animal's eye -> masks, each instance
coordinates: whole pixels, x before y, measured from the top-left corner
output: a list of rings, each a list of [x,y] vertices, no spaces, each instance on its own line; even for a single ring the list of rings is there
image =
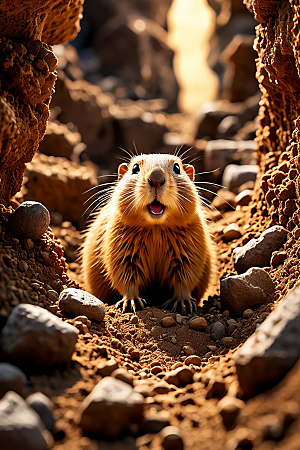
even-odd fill
[[[180,167],[178,163],[176,163],[178,162],[174,163],[173,169],[176,174],[180,174]]]
[[[138,163],[135,163],[132,168],[132,174],[136,174],[140,171],[140,167]]]

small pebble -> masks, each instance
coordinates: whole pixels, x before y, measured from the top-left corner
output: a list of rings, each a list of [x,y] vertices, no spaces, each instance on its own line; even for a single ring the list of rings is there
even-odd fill
[[[174,426],[168,426],[163,429],[160,434],[161,440],[161,444],[164,450],[183,450],[184,448],[184,442],[181,434],[180,429]]]
[[[253,314],[253,310],[251,309],[246,309],[243,313],[243,318],[245,319],[249,319]]]
[[[138,350],[134,350],[130,353],[131,355],[131,357],[133,360],[138,362],[140,358],[140,352]]]
[[[28,265],[25,261],[21,260],[20,260],[18,264],[18,267],[20,271],[25,272],[28,270]]]
[[[27,250],[29,250],[33,248],[34,246],[34,242],[30,239],[24,239],[24,245]]]
[[[162,318],[161,323],[162,327],[170,327],[174,325],[175,323],[175,319],[173,317],[169,316]]]
[[[176,314],[176,321],[178,324],[182,324],[183,322],[183,320],[182,315],[178,314]]]
[[[98,374],[104,377],[109,376],[118,368],[118,362],[114,359],[113,358],[107,361],[107,360],[100,361],[97,365],[95,369],[97,374]]]
[[[174,335],[171,339],[171,343],[176,344],[177,344],[177,340],[175,336]]]
[[[59,300],[59,306],[61,310],[67,313],[74,315],[84,315],[91,319],[101,322],[104,318],[106,312],[105,307],[103,302],[96,297],[89,293],[83,290],[72,288],[67,288],[60,293]]]
[[[191,355],[189,356],[185,359],[184,364],[187,365],[191,364],[199,366],[201,365],[201,361],[202,362],[200,357],[196,355]]]
[[[159,366],[154,366],[153,368],[152,366],[151,372],[153,375],[157,375],[157,374],[162,372],[162,368]]]
[[[213,340],[220,340],[227,335],[226,328],[224,324],[220,322],[214,322],[212,326],[210,332],[211,336]]]
[[[26,201],[21,204],[10,216],[8,222],[8,228],[11,233],[16,236],[20,238],[24,238],[36,240],[41,238],[42,236],[47,230],[50,223],[50,214],[48,210],[45,206],[38,202],[32,201]]]
[[[171,366],[171,370],[174,370],[178,368],[178,367],[182,367],[182,363],[181,362],[177,362],[175,363]]]
[[[186,356],[190,356],[195,354],[195,352],[194,348],[188,345],[186,346],[185,347],[184,345],[183,350]]]
[[[194,318],[188,322],[188,326],[193,329],[197,330],[202,331],[206,329],[208,324],[207,323],[206,319],[202,317],[198,317]]]
[[[224,397],[219,401],[217,406],[220,414],[223,420],[223,422],[224,426],[228,429],[232,427],[233,427],[240,412],[244,407],[245,406],[245,402],[237,398],[226,395],[225,397]]]
[[[232,337],[228,337],[230,336],[226,337],[225,337],[221,339],[221,344],[224,345],[225,345],[225,347],[229,348],[233,347],[233,346],[236,342],[236,340]]]
[[[250,202],[252,198],[253,192],[252,190],[246,189],[245,189],[236,196],[236,205],[245,206],[247,206]]]
[[[223,229],[223,236],[226,241],[232,241],[232,240],[240,238],[242,235],[242,233],[240,227],[236,224],[234,223],[227,226]]]
[[[130,320],[131,323],[133,324],[137,324],[138,322],[138,316],[137,315],[133,315]]]
[[[168,372],[164,378],[164,380],[170,384],[173,384],[178,387],[183,387],[193,382],[193,371],[189,369],[191,368],[181,366],[176,369],[169,372]]]

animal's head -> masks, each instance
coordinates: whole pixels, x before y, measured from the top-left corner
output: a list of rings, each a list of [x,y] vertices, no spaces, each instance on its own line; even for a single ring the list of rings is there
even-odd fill
[[[184,164],[180,158],[174,155],[158,154],[150,154],[148,155],[141,155],[133,157],[128,164],[123,163],[119,166],[118,173],[118,181],[115,188],[114,199],[117,203],[118,209],[122,216],[122,221],[128,224],[141,226],[150,225],[183,226],[191,221],[199,203],[197,191],[193,182],[195,174],[194,167],[188,164]]]

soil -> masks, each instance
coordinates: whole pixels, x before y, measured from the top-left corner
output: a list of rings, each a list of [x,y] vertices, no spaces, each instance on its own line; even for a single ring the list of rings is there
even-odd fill
[[[219,413],[218,402],[227,393],[238,397],[240,393],[232,355],[266,318],[279,300],[279,294],[273,303],[265,304],[254,310],[251,318],[233,317],[227,311],[223,311],[220,303],[218,279],[196,314],[207,319],[208,327],[204,332],[189,328],[190,316],[183,317],[155,307],[148,307],[136,313],[123,313],[113,305],[106,305],[107,313],[103,323],[92,322],[87,333],[80,332],[70,367],[55,373],[28,375],[28,394],[39,390],[54,401],[57,429],[52,448],[71,449],[106,449],[162,448],[159,433],[147,433],[147,426],[139,429],[133,427],[124,435],[113,441],[105,441],[82,435],[82,431],[77,425],[77,410],[84,399],[101,379],[97,369],[98,363],[112,358],[134,375],[134,384],[146,398],[145,418],[162,418],[181,430],[186,448],[212,449],[233,448],[271,449],[276,448],[297,448],[297,437],[299,433],[299,390],[297,384],[300,366],[296,366],[277,387],[247,401],[233,429],[227,430]],[[1,305],[0,312],[2,326],[12,308],[20,302],[32,303],[46,308],[64,320],[72,320],[61,312],[54,300],[47,297],[49,287],[59,292],[66,287],[79,287],[81,282],[77,262],[74,262],[74,247],[81,243],[81,235],[68,221],[54,227],[56,234],[63,237],[70,234],[73,238],[65,241],[70,263],[69,267],[64,258],[63,247],[50,228],[40,241],[18,240],[6,231],[7,217],[14,209],[1,206],[1,217],[0,256],[1,262]],[[220,220],[209,224],[218,248],[218,270],[222,277],[236,273],[231,262],[232,249],[248,240],[250,207],[243,207],[234,212],[226,212]],[[170,392],[162,394],[155,391],[156,386],[170,370],[183,364],[189,354],[197,354],[201,359],[201,366],[189,365],[194,374],[194,382],[182,388],[173,387]],[[225,346],[223,340],[213,341],[210,335],[210,326],[217,321],[222,322],[232,338]],[[222,231],[226,225],[235,222],[241,229],[246,228],[245,233],[240,239],[227,242],[222,238]],[[275,418],[281,423],[290,422],[280,437],[270,438],[268,431]],[[276,285],[283,285],[285,280],[282,263],[277,269],[267,269]],[[255,228],[252,224],[250,236],[258,236],[265,228],[262,220]],[[172,316],[176,320],[172,327],[162,327],[162,318]],[[227,326],[230,319],[236,319],[235,327]],[[158,373],[152,374],[153,366],[159,366]],[[138,444],[145,441],[144,447]]]

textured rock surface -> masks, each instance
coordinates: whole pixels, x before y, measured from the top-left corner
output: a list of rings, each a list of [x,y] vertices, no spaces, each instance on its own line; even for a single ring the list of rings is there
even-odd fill
[[[282,300],[276,308],[259,328],[236,353],[235,358],[236,369],[240,385],[243,391],[245,397],[249,397],[254,395],[262,389],[264,390],[269,388],[271,383],[283,377],[300,358],[299,330],[300,324],[300,287],[296,287],[286,298]]]
[[[31,161],[44,134],[49,113],[48,107],[56,78],[55,72],[57,60],[48,44],[62,43],[74,38],[79,30],[79,21],[83,0],[62,1],[54,0],[47,2],[40,1],[32,2],[27,0],[21,3],[15,0],[11,1],[1,1],[0,10],[0,81],[1,85],[0,100],[0,121],[2,129],[0,135],[1,154],[0,159],[0,175],[1,179],[0,194],[0,201],[5,202],[20,189],[26,162]]]
[[[0,446],[1,450],[12,450],[16,449],[31,450],[45,450],[48,448],[47,443],[47,433],[41,420],[36,412],[15,392],[8,392],[0,402]]]
[[[101,322],[104,318],[105,314],[105,307],[103,302],[91,294],[83,290],[73,288],[69,288],[62,291],[59,297],[59,305],[62,310],[67,313],[74,315],[84,315],[91,319],[96,320]]]
[[[221,298],[220,301],[224,309],[227,309],[231,311],[235,314],[240,314],[246,309],[257,306],[272,300],[272,296],[275,290],[275,286],[272,281],[268,273],[261,268],[253,267],[246,272],[240,275],[231,276],[221,280],[220,291]]]
[[[46,310],[37,306],[26,304],[15,307],[10,315],[6,324],[2,330],[0,337],[1,346],[6,358],[30,370],[39,369],[44,369],[70,362],[71,358],[77,338],[78,330],[74,327],[64,322]]]
[[[270,260],[273,252],[277,250],[286,242],[288,231],[282,227],[277,225],[270,228],[263,232],[259,238],[250,240],[245,246],[235,248],[232,253],[233,257],[234,266],[239,274],[243,273],[252,267],[265,267],[270,265]]]
[[[25,392],[26,382],[26,377],[24,373],[20,369],[13,365],[8,363],[0,363],[0,399],[9,391],[13,391],[17,393],[23,397]]]
[[[126,383],[112,377],[107,377],[100,381],[93,390],[82,403],[80,415],[80,425],[84,431],[98,433],[105,436],[116,436],[128,427],[131,422],[139,422],[143,419],[144,399],[142,395],[134,391],[134,389]]]

